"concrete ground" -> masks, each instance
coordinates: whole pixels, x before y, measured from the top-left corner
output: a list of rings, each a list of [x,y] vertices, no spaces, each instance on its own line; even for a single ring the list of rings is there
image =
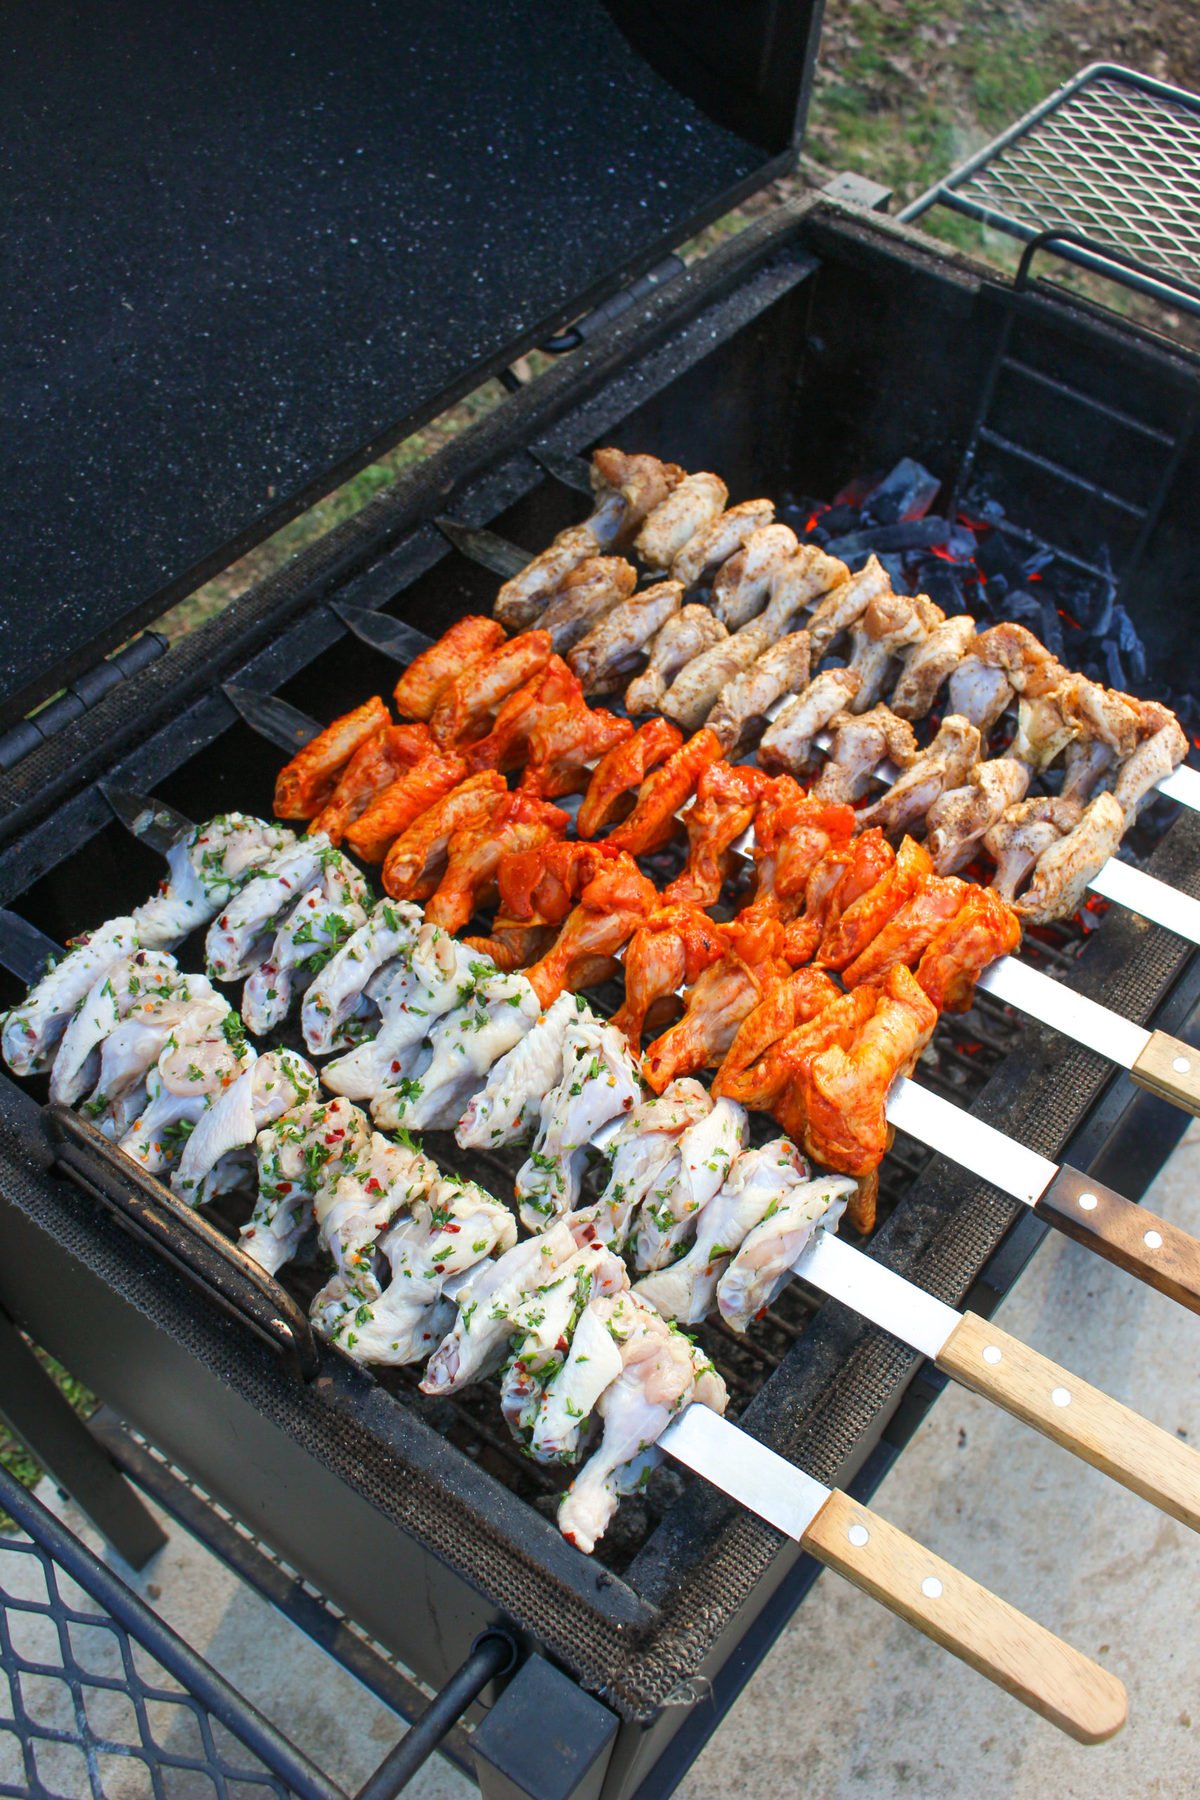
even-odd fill
[[[1130,1692],[1130,1724],[1107,1746],[1080,1748],[832,1575],[824,1576],[679,1791],[684,1800],[725,1800],[732,1793],[834,1800],[960,1800],[1124,1800],[1200,1792],[1200,1539],[983,1402],[952,1386],[873,1501],[877,1510],[1119,1674]],[[376,1700],[178,1530],[139,1586],[161,1613],[351,1792],[383,1758],[399,1729]],[[1004,1327],[1168,1428],[1200,1441],[1200,1321],[1062,1239],[1047,1244],[999,1314]],[[1147,1201],[1184,1228],[1200,1233],[1200,1124],[1192,1126]],[[474,1790],[446,1765],[434,1762],[409,1791],[422,1800],[462,1800]],[[137,1800],[144,1791],[131,1768],[113,1766],[108,1800]],[[0,1732],[0,1788],[17,1775]]]

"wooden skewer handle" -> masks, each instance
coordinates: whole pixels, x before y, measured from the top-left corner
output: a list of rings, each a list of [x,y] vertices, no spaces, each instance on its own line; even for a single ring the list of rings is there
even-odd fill
[[[1064,1165],[1034,1207],[1037,1216],[1194,1312],[1200,1312],[1200,1241],[1081,1172]]]
[[[1200,1454],[1178,1438],[1068,1372],[986,1320],[968,1312],[936,1358],[940,1368],[1193,1529],[1200,1529]]]
[[[841,1491],[835,1490],[806,1530],[803,1547],[929,1637],[1082,1743],[1098,1743],[1112,1736],[1124,1723],[1128,1701],[1121,1681]]]
[[[1150,1091],[1195,1115],[1200,1117],[1200,1051],[1162,1031],[1155,1031],[1131,1070],[1134,1080]]]

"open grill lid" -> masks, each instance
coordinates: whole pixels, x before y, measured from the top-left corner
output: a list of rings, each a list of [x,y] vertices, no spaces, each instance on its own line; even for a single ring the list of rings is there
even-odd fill
[[[547,8],[531,0],[402,4],[397,0],[178,0],[162,8],[121,0],[91,11],[50,0],[10,14],[0,104],[7,125],[8,261],[0,376],[9,399],[2,486],[6,589],[0,645],[0,725],[20,715],[263,536],[541,338],[632,277],[791,160],[806,94],[820,0],[778,10],[772,0],[611,0]]]

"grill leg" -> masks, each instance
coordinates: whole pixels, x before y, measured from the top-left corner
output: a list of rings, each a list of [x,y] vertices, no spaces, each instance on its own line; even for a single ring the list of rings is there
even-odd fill
[[[74,1411],[23,1340],[8,1315],[0,1311],[0,1418],[65,1490],[111,1546],[135,1569],[141,1569],[168,1540],[149,1511]]]

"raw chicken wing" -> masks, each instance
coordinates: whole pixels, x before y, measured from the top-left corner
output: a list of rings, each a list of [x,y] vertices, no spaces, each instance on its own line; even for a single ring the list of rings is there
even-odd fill
[[[750,1230],[716,1286],[720,1317],[735,1330],[744,1332],[754,1317],[767,1308],[790,1279],[793,1266],[817,1230],[835,1232],[848,1200],[856,1193],[856,1183],[847,1177],[827,1176],[789,1186],[780,1183],[776,1198],[761,1220]]]
[[[850,709],[860,683],[858,672],[849,668],[831,668],[820,673],[798,694],[786,703],[770,725],[759,745],[758,758],[762,768],[799,774],[811,767],[817,757],[815,737],[838,715]]]
[[[632,564],[620,557],[593,557],[581,562],[565,579],[538,619],[539,630],[549,633],[554,652],[564,655],[591,632],[594,627],[621,602],[627,601],[636,586],[637,574]]]
[[[721,515],[728,497],[728,488],[714,473],[702,472],[685,476],[672,493],[649,513],[635,541],[635,550],[641,561],[650,569],[667,571],[686,544]]]
[[[494,714],[505,699],[546,667],[554,646],[549,632],[539,629],[521,633],[496,651],[458,673],[442,691],[429,724],[435,742],[444,749],[459,749],[488,734]]]
[[[1090,802],[1075,826],[1039,856],[1030,885],[1014,904],[1017,912],[1025,923],[1040,924],[1071,916],[1081,904],[1091,880],[1118,847],[1125,828],[1125,817],[1118,802],[1111,794],[1102,793]]]
[[[690,738],[642,783],[633,812],[607,836],[606,846],[637,856],[649,855],[667,844],[680,828],[678,813],[694,791],[704,770],[721,758],[721,744],[715,733],[702,728]]]
[[[659,701],[660,710],[689,732],[698,730],[729,681],[750,667],[768,646],[769,641],[765,629],[757,623],[750,623],[698,655],[681,670]]]
[[[584,561],[595,556],[599,547],[597,539],[588,523],[561,531],[549,547],[530,561],[520,572],[505,582],[499,590],[494,607],[495,618],[511,632],[525,632],[533,625],[570,574]]]
[[[756,735],[762,728],[775,704],[783,695],[799,693],[809,683],[810,641],[806,631],[797,631],[770,644],[752,664],[725,684],[705,722],[720,738],[727,754],[732,752],[745,737]]]
[[[944,927],[925,950],[916,969],[916,979],[939,1012],[967,1012],[974,1001],[976,979],[997,957],[1013,953],[1020,944],[1021,926],[1017,916],[992,889],[971,886],[958,915]]]
[[[568,661],[587,695],[605,695],[621,691],[638,666],[646,646],[657,633],[681,608],[683,583],[672,580],[659,583],[629,597],[612,608],[569,652]]]
[[[741,550],[749,537],[761,527],[769,525],[774,517],[774,505],[769,499],[757,499],[740,503],[726,510],[708,526],[696,533],[675,558],[672,567],[672,574],[687,590],[699,584]]]
[[[436,889],[446,869],[450,838],[463,830],[485,831],[507,800],[508,788],[503,776],[496,770],[486,770],[464,780],[417,816],[393,843],[384,861],[382,880],[385,891],[395,899],[425,901]]]
[[[756,529],[746,540],[745,545],[727,560],[713,582],[712,603],[714,613],[731,632],[736,632],[764,609],[773,579],[797,552],[798,542],[794,532],[784,524],[768,524]]]
[[[860,827],[878,826],[890,835],[897,835],[922,818],[941,794],[965,784],[970,770],[980,758],[981,732],[964,718],[951,714],[944,719],[930,746],[905,769],[889,791],[859,815]]]
[[[877,705],[868,711],[839,713],[830,722],[830,748],[819,778],[810,790],[813,798],[835,802],[853,803],[866,795],[871,779],[887,759],[900,771],[917,759],[918,747],[911,725],[885,705]]]

